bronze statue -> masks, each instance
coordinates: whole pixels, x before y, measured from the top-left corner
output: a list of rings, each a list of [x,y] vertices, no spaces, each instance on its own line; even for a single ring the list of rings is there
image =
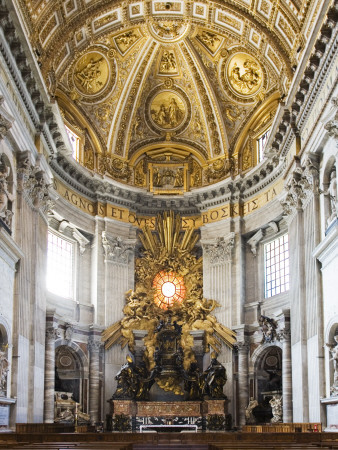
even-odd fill
[[[202,384],[203,394],[208,397],[214,399],[221,399],[226,398],[223,392],[223,388],[227,380],[226,371],[224,367],[216,358],[217,355],[213,353],[212,358],[210,364],[207,369],[203,372],[202,379]]]
[[[188,394],[188,400],[202,400],[203,396],[202,387],[201,381],[202,381],[200,372],[198,366],[196,362],[191,362],[189,370],[185,373],[184,388]]]
[[[131,357],[128,354],[127,358],[127,362],[122,366],[120,370],[115,377],[117,381],[117,387],[115,392],[113,396],[114,399],[135,399],[138,391],[139,384],[135,366]]]

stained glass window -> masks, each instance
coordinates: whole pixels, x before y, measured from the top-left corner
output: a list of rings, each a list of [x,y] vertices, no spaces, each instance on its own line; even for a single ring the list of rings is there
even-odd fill
[[[165,310],[172,306],[176,302],[181,303],[184,299],[186,290],[184,284],[183,277],[178,275],[173,272],[169,272],[161,271],[155,277],[153,281],[153,287],[155,290],[154,301],[156,305]]]

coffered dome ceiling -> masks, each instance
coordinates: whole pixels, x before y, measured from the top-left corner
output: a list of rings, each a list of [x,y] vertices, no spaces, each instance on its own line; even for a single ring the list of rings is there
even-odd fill
[[[292,70],[301,54],[305,41],[311,32],[316,3],[305,0],[234,0],[226,2],[151,1],[123,2],[100,0],[73,0],[61,1],[21,0],[21,9],[50,94],[56,97],[66,125],[80,137],[79,162],[88,169],[105,176],[160,194],[178,194],[248,171],[257,164],[257,138],[267,130],[272,123],[280,98],[287,92],[292,79]]]

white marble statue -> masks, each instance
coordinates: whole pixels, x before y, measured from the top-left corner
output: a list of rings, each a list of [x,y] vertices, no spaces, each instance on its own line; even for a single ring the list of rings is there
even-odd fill
[[[9,368],[9,363],[8,361],[6,352],[0,350],[0,396],[4,396],[6,395],[7,381],[7,376]]]
[[[245,411],[246,423],[249,424],[254,424],[256,423],[256,419],[253,414],[253,410],[258,404],[257,400],[253,398],[251,398],[249,403]]]
[[[282,422],[283,411],[282,406],[282,396],[280,395],[274,395],[269,402],[272,408],[272,412],[273,416],[270,422],[273,423],[277,423]]]
[[[331,359],[329,360],[333,362],[334,375],[333,373],[333,384],[332,384],[330,392],[331,392],[331,396],[338,396],[338,336],[337,334],[334,338],[335,344],[328,344],[329,350],[331,354]]]
[[[336,170],[334,166],[330,174],[330,183],[328,188],[326,192],[326,195],[328,195],[330,201],[330,205],[329,216],[327,220],[327,226],[329,226],[333,220],[335,220],[337,216],[337,206],[336,208],[337,200],[337,187]]]

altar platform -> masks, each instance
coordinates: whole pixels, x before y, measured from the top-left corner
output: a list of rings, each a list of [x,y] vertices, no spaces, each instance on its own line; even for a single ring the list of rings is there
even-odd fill
[[[14,433],[0,433],[0,449],[33,450],[109,450],[229,450],[256,450],[264,448],[264,450],[303,450],[324,448],[329,449],[338,449],[338,433],[312,432],[280,433],[255,433],[233,432],[161,433],[131,433],[127,432],[95,433]]]

